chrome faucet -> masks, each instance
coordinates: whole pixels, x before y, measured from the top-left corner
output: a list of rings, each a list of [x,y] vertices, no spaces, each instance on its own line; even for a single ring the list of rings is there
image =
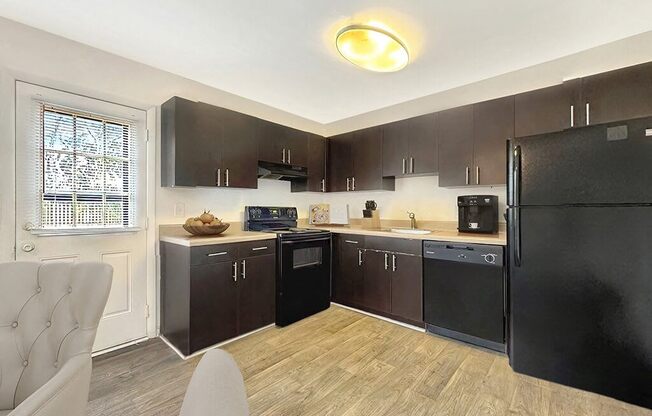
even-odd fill
[[[415,215],[413,212],[409,212],[409,210],[407,213],[409,217],[410,221],[410,225],[411,229],[415,229],[417,228]]]

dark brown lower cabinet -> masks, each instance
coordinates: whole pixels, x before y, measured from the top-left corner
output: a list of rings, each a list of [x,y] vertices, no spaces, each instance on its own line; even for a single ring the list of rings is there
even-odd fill
[[[161,242],[161,334],[185,355],[270,324],[275,321],[275,240],[265,240],[260,242],[252,242],[190,247],[165,242]]]
[[[397,238],[375,237],[346,234],[334,234],[333,285],[333,298],[335,302],[419,326],[423,325],[422,296],[422,270],[421,241]]]

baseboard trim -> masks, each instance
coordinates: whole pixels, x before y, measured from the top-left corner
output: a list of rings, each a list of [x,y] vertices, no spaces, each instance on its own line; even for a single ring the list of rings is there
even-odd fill
[[[203,354],[211,349],[218,348],[256,333],[269,328],[275,326],[275,324],[269,324],[269,325],[259,328],[255,330],[238,336],[204,348],[191,354],[186,356],[179,350],[168,340],[162,335],[159,335],[159,338],[173,350],[181,359],[186,360]]]
[[[389,318],[379,315],[375,314],[359,309],[341,304],[335,302],[331,302],[331,304],[346,309],[350,310],[372,317],[394,324],[402,326],[422,333],[426,332],[425,328],[419,327],[406,323]]]
[[[121,344],[101,350],[92,353],[91,356],[94,357],[102,355],[111,352],[131,346],[140,343],[144,342],[152,338],[148,337],[144,337],[125,343]]]

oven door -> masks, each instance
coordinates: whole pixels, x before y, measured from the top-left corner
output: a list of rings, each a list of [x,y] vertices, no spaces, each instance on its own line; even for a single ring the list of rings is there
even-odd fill
[[[289,237],[281,238],[278,259],[276,317],[276,323],[280,326],[285,326],[328,308],[330,304],[331,276],[331,239],[330,234],[317,236],[313,234],[304,236],[294,235]]]

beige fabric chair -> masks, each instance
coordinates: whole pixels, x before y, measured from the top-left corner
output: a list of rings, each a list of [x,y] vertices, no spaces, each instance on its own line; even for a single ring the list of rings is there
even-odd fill
[[[102,263],[49,263],[13,262],[0,264],[0,415],[23,416],[29,415],[50,416],[80,416],[86,413],[92,364],[91,351],[99,321],[101,317],[111,288],[112,267]]]
[[[179,416],[248,416],[249,412],[245,387],[239,368],[231,356],[223,350],[213,349],[205,353],[195,370],[188,386]]]

